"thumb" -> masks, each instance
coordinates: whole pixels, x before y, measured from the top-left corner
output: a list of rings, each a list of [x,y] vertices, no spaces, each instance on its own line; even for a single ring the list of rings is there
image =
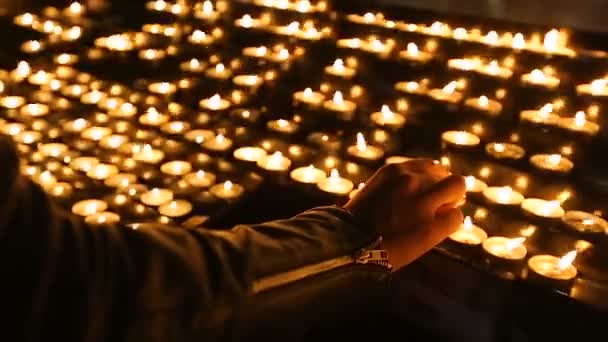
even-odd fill
[[[420,257],[430,250],[454,232],[458,230],[462,223],[463,219],[463,215],[460,209],[455,208],[448,210],[436,215],[434,220],[421,226],[415,230],[387,238],[382,245],[388,250],[390,260],[393,265],[395,270],[407,265]]]
[[[425,217],[432,217],[436,216],[438,209],[445,207],[447,205],[453,206],[462,200],[466,193],[466,187],[464,179],[462,176],[452,175],[437,183],[423,195],[420,201],[420,208],[427,216]],[[440,211],[445,212],[445,209]]]

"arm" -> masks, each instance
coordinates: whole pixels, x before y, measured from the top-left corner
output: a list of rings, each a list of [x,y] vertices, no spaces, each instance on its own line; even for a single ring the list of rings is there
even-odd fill
[[[122,334],[147,332],[158,339],[159,332],[167,334],[165,340],[175,340],[176,336],[192,338],[206,330],[218,327],[231,318],[232,311],[247,295],[254,279],[354,252],[376,239],[377,235],[371,228],[360,227],[346,211],[333,207],[315,209],[288,220],[249,226],[238,226],[229,231],[191,230],[162,226],[144,227],[134,230],[121,227],[99,228],[88,227],[53,205],[39,187],[19,175],[17,158],[9,140],[0,138],[0,161],[3,166],[0,193],[3,213],[0,217],[0,265],[5,272],[3,297],[4,310],[15,313],[13,326],[20,333],[28,333],[34,340],[42,337],[46,340],[57,337],[79,340],[118,340]]]

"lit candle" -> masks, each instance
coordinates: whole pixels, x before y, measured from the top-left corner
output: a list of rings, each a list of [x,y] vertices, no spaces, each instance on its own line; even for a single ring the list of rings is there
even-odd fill
[[[354,184],[348,179],[341,177],[337,169],[331,169],[330,176],[322,180],[317,183],[318,188],[323,191],[330,194],[344,196],[349,194],[354,188]]]
[[[214,37],[200,30],[196,30],[189,36],[188,37],[188,41],[193,44],[200,45],[209,45],[214,42]]]
[[[574,163],[569,159],[558,154],[538,154],[531,156],[530,161],[534,167],[542,170],[555,172],[560,173],[568,173],[574,168]]]
[[[86,11],[86,7],[81,4],[82,3],[77,2],[73,2],[64,10],[64,14],[68,16],[82,16]]]
[[[465,100],[465,106],[467,106],[478,110],[482,112],[494,115],[499,114],[502,110],[502,104],[495,100],[489,99],[487,96],[483,95],[478,98],[470,98]]]
[[[453,59],[449,59],[447,63],[448,67],[452,69],[460,70],[465,71],[469,71],[474,70],[478,68],[482,65],[482,63],[481,59],[477,58],[457,58]]]
[[[438,101],[453,103],[459,102],[463,97],[462,93],[457,91],[458,82],[452,81],[442,88],[440,89],[431,89],[428,94],[432,98]]]
[[[97,180],[104,180],[111,176],[120,173],[117,167],[113,165],[105,164],[100,163],[92,167],[86,174],[90,178]]]
[[[206,75],[211,78],[224,80],[229,79],[232,75],[232,71],[228,68],[226,68],[224,64],[220,63],[218,63],[212,68],[207,69],[205,72]]]
[[[186,174],[191,172],[192,168],[191,163],[184,161],[176,160],[165,163],[161,165],[161,172],[168,175],[175,176],[182,176]]]
[[[475,70],[478,73],[493,77],[496,77],[504,79],[508,79],[512,76],[513,72],[511,69],[499,65],[498,61],[492,60],[487,64],[483,64],[476,67]]]
[[[294,133],[298,130],[299,126],[298,124],[290,120],[280,119],[276,120],[272,120],[267,123],[267,127],[269,130],[285,134],[292,134]]]
[[[136,161],[143,162],[149,164],[159,164],[165,157],[164,151],[152,148],[152,146],[148,144],[142,145],[135,145],[133,148],[133,159]]]
[[[280,172],[287,171],[291,165],[291,160],[283,155],[281,152],[277,151],[271,155],[264,156],[257,161],[257,165],[261,168],[268,171],[276,171]]]
[[[86,139],[94,141],[99,141],[103,139],[103,138],[112,134],[113,133],[112,129],[111,129],[107,127],[93,126],[84,130],[80,135],[83,139]]]
[[[518,145],[509,143],[488,143],[485,149],[487,154],[495,158],[500,159],[507,159],[518,160],[524,157],[525,153],[524,149]]]
[[[294,100],[297,102],[304,103],[313,106],[319,106],[325,100],[325,96],[322,93],[314,91],[310,88],[307,88],[303,91],[299,91],[294,94]]]
[[[54,76],[42,70],[40,70],[33,74],[32,74],[28,77],[28,81],[30,84],[37,85],[44,85],[49,84],[51,80]]]
[[[480,144],[480,138],[474,134],[468,132],[462,131],[447,131],[442,134],[442,141],[450,145],[459,146],[471,147],[476,146]]]
[[[217,134],[214,139],[212,139],[208,140],[203,143],[203,147],[209,150],[216,152],[224,152],[228,150],[232,147],[232,140],[228,138],[227,138],[222,134]]]
[[[454,241],[461,244],[471,246],[476,246],[482,244],[487,238],[487,233],[482,229],[474,224],[468,215],[464,220],[464,221],[459,230],[449,236],[450,240]]]
[[[239,184],[230,181],[226,181],[225,183],[219,184],[214,185],[210,190],[211,194],[221,199],[228,200],[232,200],[241,197],[245,190],[244,187]]]
[[[386,105],[382,105],[380,112],[375,112],[371,114],[370,118],[376,125],[385,127],[396,128],[402,128],[406,121],[405,116],[394,112]]]
[[[90,216],[97,213],[104,212],[108,208],[108,204],[104,201],[95,199],[89,199],[87,200],[79,201],[72,206],[72,213],[79,216],[85,217]]]
[[[38,151],[43,155],[47,157],[60,158],[61,158],[67,154],[69,150],[68,146],[62,143],[46,143],[48,144],[43,144],[38,147]]]
[[[153,106],[147,110],[145,114],[141,115],[138,120],[141,124],[149,126],[161,126],[169,121],[169,116],[164,114],[159,113]]]
[[[189,130],[190,126],[189,122],[183,121],[173,121],[165,124],[161,126],[161,131],[168,134],[175,135],[181,135],[185,132]]]
[[[543,86],[552,89],[558,87],[560,83],[560,79],[554,76],[548,74],[539,69],[535,69],[528,73],[521,76],[522,82],[530,84],[535,85]]]
[[[563,256],[561,258],[549,255],[538,255],[533,257],[528,260],[528,267],[530,272],[528,275],[531,280],[550,284],[561,289],[567,289],[572,281],[577,275],[577,269],[572,264],[577,255],[577,251],[571,251]]]
[[[101,213],[96,213],[92,215],[87,216],[85,219],[85,223],[89,225],[96,226],[108,226],[113,225],[119,223],[121,218],[118,214],[110,212],[99,212]]]
[[[167,82],[155,82],[157,83],[152,83],[148,86],[148,90],[153,93],[161,95],[169,95],[174,94],[177,90],[177,86],[174,84]]]
[[[372,145],[368,145],[363,134],[359,132],[356,136],[356,144],[348,147],[347,152],[350,155],[354,157],[369,161],[376,161],[382,158],[385,152],[380,148]]]
[[[192,130],[188,131],[185,135],[185,138],[189,141],[194,142],[198,144],[202,144],[204,141],[209,140],[215,138],[215,136],[214,132],[210,130],[198,129],[196,130]]]
[[[326,178],[326,174],[323,170],[316,168],[312,164],[305,167],[300,167],[295,169],[290,173],[290,177],[297,182],[307,184],[316,184],[320,182]]]
[[[184,71],[192,73],[197,73],[195,74],[201,73],[205,70],[206,64],[202,62],[195,58],[191,59],[191,60],[180,63],[180,69]]]
[[[26,101],[24,97],[18,96],[6,96],[0,98],[0,106],[4,108],[11,109],[15,109],[20,107],[24,105]]]
[[[46,116],[49,112],[49,107],[48,105],[36,103],[37,104],[29,104],[25,105],[20,108],[20,113],[25,116],[36,117]]]
[[[79,59],[78,55],[65,53],[63,53],[54,57],[54,62],[61,65],[71,65],[76,64],[79,60]]]
[[[546,218],[560,218],[564,216],[565,212],[561,205],[560,201],[547,201],[542,199],[534,198],[527,198],[522,202],[521,207],[525,212],[539,217]]]
[[[553,104],[546,104],[538,110],[525,110],[520,113],[521,120],[528,121],[534,123],[552,125],[557,125],[560,121],[560,117],[553,113]]]
[[[238,160],[249,162],[256,162],[264,158],[267,154],[265,150],[259,147],[253,147],[249,146],[247,147],[242,147],[237,149],[233,152],[233,156]]]
[[[25,13],[15,17],[13,21],[16,25],[24,27],[30,27],[32,26],[34,22],[38,20],[37,16],[30,13]]]
[[[349,67],[344,65],[344,61],[341,59],[336,59],[332,65],[326,66],[324,70],[327,74],[347,79],[350,79],[356,75],[356,69]]]
[[[135,174],[127,173],[119,173],[109,177],[104,180],[104,184],[109,187],[116,188],[123,188],[128,186],[137,182],[137,177]]]
[[[92,157],[82,156],[83,157],[78,157],[71,160],[69,164],[70,167],[75,170],[87,173],[88,172],[95,166],[99,164],[100,160],[96,157]]]
[[[608,80],[604,79],[597,79],[588,84],[583,84],[577,85],[576,89],[579,94],[595,96],[600,97],[608,96]]]
[[[107,95],[104,93],[100,91],[96,90],[93,90],[89,92],[84,94],[80,97],[81,102],[85,104],[96,104],[105,99]]]
[[[481,180],[473,176],[466,176],[465,179],[466,191],[469,193],[481,193],[487,189],[487,184]]]
[[[143,204],[150,206],[160,206],[169,202],[173,200],[173,193],[171,190],[158,188],[155,188],[142,194],[141,195],[140,199]]]
[[[586,234],[596,234],[599,236],[601,236],[608,233],[608,221],[600,217],[587,212],[579,211],[567,211],[563,217],[562,215],[562,220],[567,228],[576,232]]]
[[[263,26],[265,26],[265,22],[262,18],[258,19],[256,18],[252,18],[250,14],[245,14],[240,18],[235,20],[235,25],[239,27],[248,28],[255,28]]]
[[[15,136],[19,134],[25,130],[25,125],[24,125],[20,123],[5,123],[7,124],[0,125],[0,130],[1,128],[2,133],[11,136]]]
[[[167,53],[163,50],[153,49],[146,49],[138,52],[138,57],[143,60],[154,61],[162,60],[162,59],[166,57]]]
[[[329,110],[337,112],[346,113],[350,114],[356,110],[357,105],[353,102],[348,100],[344,100],[342,92],[336,91],[332,99],[324,102],[324,107]]]
[[[55,185],[57,183],[57,179],[50,171],[46,170],[46,171],[42,172],[39,174],[32,177],[32,180],[37,183],[41,186],[46,189],[51,187]]]
[[[496,258],[514,261],[520,261],[524,260],[527,254],[527,248],[523,244],[526,238],[522,237],[512,239],[499,236],[487,238],[483,243],[482,246],[485,251]]]
[[[570,131],[579,132],[590,135],[595,135],[600,131],[600,126],[596,123],[592,121],[587,120],[586,113],[582,111],[578,111],[573,118],[560,118],[559,122],[560,126]]]
[[[384,42],[378,39],[374,38],[364,42],[363,43],[360,48],[365,51],[377,54],[381,56],[385,56],[389,55],[392,51],[394,47],[395,43],[393,39],[388,39]]]
[[[169,217],[174,217],[172,218],[187,216],[192,210],[192,205],[189,201],[183,200],[173,200],[160,206],[158,210],[160,214]]]
[[[219,94],[216,94],[209,98],[203,99],[202,99],[199,104],[201,108],[208,110],[215,111],[221,111],[229,108],[231,105],[230,101],[227,100],[222,98]]]
[[[39,52],[43,50],[44,48],[44,44],[37,40],[29,40],[31,41],[27,41],[22,44],[21,45],[21,51],[31,54]]]
[[[233,78],[233,83],[238,86],[250,88],[259,87],[263,82],[263,78],[257,75],[253,74],[254,75],[238,75]]]
[[[205,188],[209,187],[214,184],[216,180],[216,176],[210,172],[206,172],[200,169],[199,171],[188,174],[184,176],[184,180],[191,186],[198,188]]]
[[[399,54],[400,58],[410,61],[420,62],[423,63],[427,62],[433,58],[431,54],[424,51],[420,51],[418,47],[415,43],[411,42],[407,44],[406,50],[400,51]]]
[[[157,1],[152,1],[146,2],[146,9],[153,11],[155,11],[162,12],[167,10],[168,8],[168,3],[163,0],[155,0]]]
[[[34,131],[23,131],[16,135],[13,139],[14,141],[18,143],[27,145],[31,145],[40,141],[43,137],[41,133]]]
[[[214,21],[219,18],[220,12],[215,10],[212,2],[207,0],[201,3],[196,3],[195,8],[194,16],[199,19],[202,19],[208,21]]]
[[[127,136],[123,135],[113,134],[115,135],[111,135],[107,136],[100,140],[99,145],[101,147],[107,149],[113,149],[111,150],[117,149],[121,146],[129,141],[129,139]]]
[[[502,187],[490,187],[486,188],[483,192],[484,197],[489,201],[496,204],[515,206],[519,206],[524,200],[524,196],[520,193],[514,190],[509,186]]]
[[[72,197],[71,196],[73,192],[73,188],[69,183],[59,182],[57,183],[56,183],[52,186],[45,189],[50,195],[56,198],[66,199],[70,197]]]

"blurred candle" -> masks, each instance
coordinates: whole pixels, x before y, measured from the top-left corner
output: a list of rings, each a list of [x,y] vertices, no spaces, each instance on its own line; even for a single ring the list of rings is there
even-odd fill
[[[219,111],[227,109],[231,106],[231,103],[227,100],[222,98],[219,94],[216,94],[209,98],[203,99],[202,99],[199,104],[201,108],[208,110],[215,111]]]
[[[468,215],[464,220],[464,221],[459,230],[449,236],[450,240],[451,240],[464,245],[475,246],[482,244],[487,238],[487,233],[482,229],[474,224]]]
[[[160,206],[173,200],[173,191],[166,189],[155,188],[151,190],[142,194],[141,195],[140,199],[143,204],[150,206]]]
[[[199,171],[188,174],[184,176],[184,180],[190,185],[197,188],[205,188],[209,187],[215,183],[216,177],[213,173],[204,171],[200,169]]]
[[[305,167],[300,167],[295,169],[290,173],[290,177],[297,182],[307,184],[316,184],[320,182],[326,178],[326,174],[323,170],[316,168],[312,164]]]
[[[108,226],[113,225],[119,223],[121,218],[118,214],[110,212],[101,212],[90,215],[85,218],[85,223],[92,226]]]
[[[319,92],[314,91],[310,88],[306,88],[305,90],[294,93],[294,101],[299,102],[314,106],[318,106],[323,102],[325,98],[323,94]]]
[[[240,184],[234,183],[230,181],[226,181],[226,182],[219,184],[214,185],[210,190],[213,195],[221,199],[228,200],[235,199],[241,197],[245,190]]]
[[[596,123],[587,119],[586,113],[582,111],[578,111],[573,118],[560,118],[560,126],[568,130],[575,132],[579,132],[593,136],[597,134],[600,130],[600,126]]]
[[[474,134],[464,131],[447,131],[442,134],[442,141],[451,145],[458,146],[465,146],[469,147],[476,146],[480,144],[480,138]]]
[[[557,88],[560,83],[560,79],[554,76],[548,74],[539,69],[535,69],[528,73],[521,76],[522,82],[534,85],[537,85],[552,89]]]
[[[209,150],[217,152],[224,152],[228,150],[232,147],[232,140],[228,138],[221,134],[219,134],[213,139],[208,140],[203,143],[203,147]]]
[[[424,63],[432,59],[432,54],[419,50],[418,46],[415,43],[411,42],[407,44],[406,50],[400,51],[399,54],[400,58],[405,59],[409,61],[412,61]]]
[[[356,144],[347,148],[347,153],[354,157],[359,158],[370,161],[376,161],[382,158],[385,152],[380,148],[372,145],[368,145],[363,134],[359,132],[356,136]]]
[[[336,59],[332,65],[326,66],[324,70],[327,74],[347,79],[350,79],[356,75],[356,69],[349,67],[344,65],[344,61],[341,59]]]
[[[487,184],[481,180],[473,176],[466,176],[465,179],[466,191],[470,193],[481,193],[487,188]]]
[[[341,177],[337,169],[332,169],[330,172],[330,176],[322,180],[317,183],[318,188],[323,191],[330,194],[344,196],[349,194],[354,188],[354,184],[348,179]]]
[[[452,81],[442,88],[440,89],[431,89],[428,94],[432,98],[438,101],[444,102],[455,103],[459,102],[463,97],[462,93],[457,91],[457,85],[458,85],[456,81]]]
[[[160,214],[165,216],[174,218],[181,217],[188,215],[193,209],[192,205],[189,201],[183,200],[173,200],[160,206],[158,210]]]
[[[525,150],[521,147],[519,145],[507,143],[490,143],[486,145],[486,153],[491,156],[498,159],[508,159],[517,160],[523,158],[525,154]]]
[[[400,114],[394,112],[386,105],[382,105],[380,112],[375,112],[371,114],[370,118],[375,124],[379,126],[383,126],[393,128],[400,128],[404,125],[406,120],[404,116]]]
[[[470,107],[482,112],[486,112],[493,115],[499,114],[502,110],[502,105],[500,102],[489,99],[487,96],[483,95],[478,98],[470,98],[465,100],[465,106]]]
[[[574,163],[569,159],[558,154],[538,154],[531,156],[530,161],[533,166],[541,170],[545,170],[560,173],[569,173],[574,167]]]
[[[88,199],[90,200],[85,200],[75,203],[72,207],[72,213],[76,215],[86,217],[98,213],[105,211],[108,207],[108,205],[105,201],[94,199]]]
[[[558,201],[547,201],[542,199],[534,198],[528,198],[523,201],[521,205],[522,209],[526,212],[531,214],[535,216],[546,218],[561,218],[565,213],[564,209],[561,207],[561,203]]]
[[[524,196],[520,193],[514,190],[509,186],[502,187],[490,187],[486,188],[483,192],[484,197],[491,202],[496,204],[507,205],[519,205],[525,200]]]
[[[287,171],[291,165],[291,160],[283,155],[281,152],[277,151],[271,155],[264,156],[257,161],[257,165],[261,168],[265,170],[272,171]]]
[[[324,102],[324,107],[329,110],[337,112],[346,113],[351,113],[355,111],[357,106],[354,102],[348,100],[344,100],[342,92],[336,91],[332,99]]]

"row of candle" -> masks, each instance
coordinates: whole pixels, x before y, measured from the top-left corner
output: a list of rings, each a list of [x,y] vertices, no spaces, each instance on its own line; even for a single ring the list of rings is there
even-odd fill
[[[152,11],[169,13],[179,17],[183,17],[192,14],[192,17],[206,21],[216,21],[227,9],[227,3],[224,1],[218,1],[214,2],[206,0],[201,2],[197,2],[192,5],[183,1],[173,2],[169,2],[162,0],[157,0],[153,1],[150,1],[145,4],[146,9]]]
[[[497,32],[492,30],[484,34],[480,29],[468,29],[460,27],[454,28],[447,24],[439,21],[433,22],[431,25],[408,23],[401,21],[387,20],[382,13],[371,13],[369,12],[362,15],[356,14],[345,15],[347,20],[355,23],[369,25],[379,26],[411,33],[415,33],[452,39],[460,41],[466,41],[479,43],[494,47],[496,46],[510,48],[514,50],[526,50],[545,54],[562,55],[572,57],[576,56],[577,52],[568,45],[568,36],[566,32],[562,30],[553,29],[547,32],[542,38],[540,34],[533,34],[528,38],[522,33],[516,33],[506,32],[501,35]]]
[[[327,26],[321,27],[319,23],[309,20],[303,22],[295,21],[285,25],[277,24],[272,24],[270,17],[263,15],[258,18],[255,18],[248,14],[246,14],[234,21],[235,26],[247,29],[256,29],[282,36],[294,37],[302,40],[313,41],[318,41],[330,37],[332,32],[331,27]]]

